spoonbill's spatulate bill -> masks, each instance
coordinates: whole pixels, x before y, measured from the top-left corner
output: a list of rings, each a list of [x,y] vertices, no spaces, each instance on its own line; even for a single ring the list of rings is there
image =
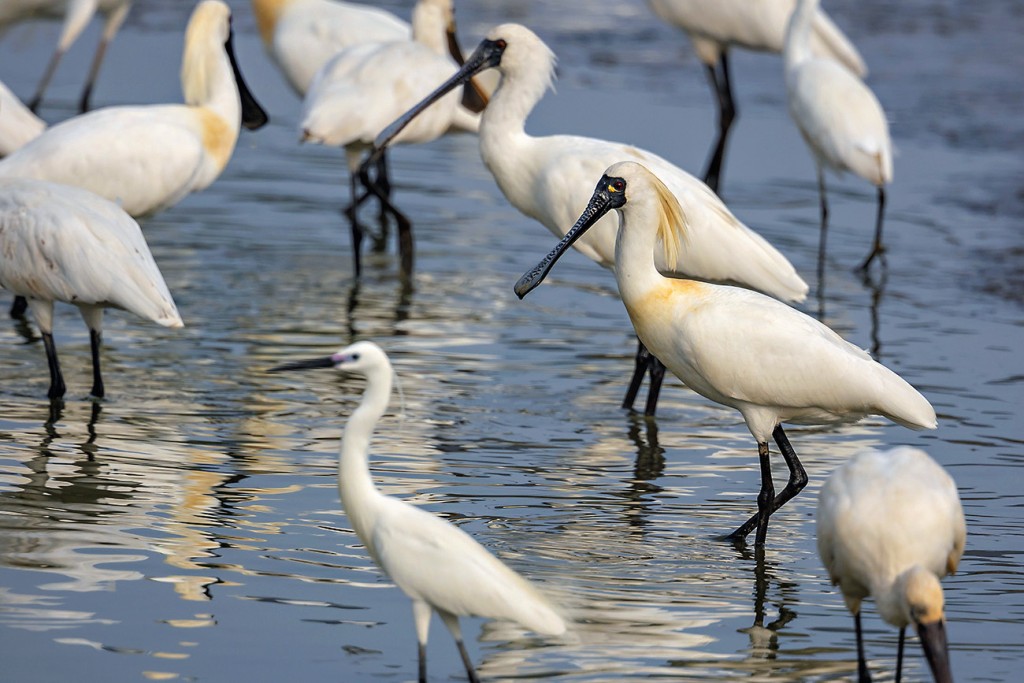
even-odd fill
[[[220,0],[202,0],[193,11],[186,31],[181,76],[186,104],[107,107],[56,124],[0,162],[0,177],[28,177],[81,187],[120,204],[131,216],[147,215],[175,204],[188,194],[206,188],[220,175],[233,153],[241,124],[254,129],[264,125],[267,117],[246,88],[234,58],[229,7]]]
[[[952,683],[945,626],[944,597],[939,579],[955,572],[965,547],[966,525],[956,486],[949,474],[922,450],[904,446],[885,452],[864,451],[839,467],[823,485],[817,509],[817,538],[819,554],[833,583],[840,587],[846,604],[855,619],[859,679],[863,682],[871,680],[865,657],[860,617],[862,601],[871,596],[882,618],[900,630],[895,680],[901,679],[905,631],[908,624],[915,628],[936,683]]]
[[[655,154],[625,144],[570,135],[532,136],[525,132],[525,120],[549,86],[554,74],[555,55],[534,32],[519,24],[505,24],[492,29],[456,75],[386,129],[377,139],[378,153],[416,117],[431,104],[482,71],[496,67],[502,78],[481,118],[479,134],[481,157],[509,201],[521,212],[537,220],[560,238],[587,204],[591,183],[611,164],[627,158],[643,163],[659,175],[688,216],[689,227],[685,241],[652,245],[653,258],[659,270],[668,275],[731,283],[759,290],[785,300],[802,301],[809,288],[787,259],[763,238],[738,220],[706,184]],[[606,268],[615,265],[615,236],[619,220],[609,215],[576,244],[577,249]],[[646,411],[652,415],[657,405],[658,383],[653,378]],[[631,407],[644,369],[638,365],[638,373],[623,406]],[[668,263],[665,252],[678,250],[682,253],[678,263]]]
[[[514,621],[531,630],[548,636],[564,633],[566,624],[547,599],[529,582],[492,555],[464,531],[427,512],[398,499],[383,495],[374,485],[368,466],[368,446],[375,427],[387,408],[394,371],[385,352],[374,343],[364,341],[345,347],[328,357],[285,364],[272,371],[333,368],[365,378],[367,386],[360,405],[350,417],[342,436],[338,482],[342,504],[355,532],[374,561],[413,602],[413,613],[418,643],[419,681],[426,682],[426,647],[431,611],[436,611],[454,637],[470,680],[479,681],[463,642],[458,617],[470,615]]]
[[[839,173],[851,171],[877,187],[878,201],[873,248],[859,266],[859,270],[866,271],[874,259],[884,253],[882,235],[885,200],[885,187],[893,178],[892,144],[884,111],[874,94],[857,76],[841,63],[831,59],[814,56],[810,45],[813,20],[820,0],[798,0],[787,29],[784,53],[785,81],[789,111],[816,160],[821,211],[819,254],[819,272],[824,261],[828,215],[824,173],[827,167]]]
[[[77,305],[90,331],[93,371],[92,396],[104,397],[104,387],[100,370],[101,325],[104,308],[120,308],[168,327],[183,327],[182,322],[173,300],[137,223],[114,203],[81,189],[32,179],[0,179],[0,286],[27,299],[29,308],[41,331],[48,359],[51,379],[49,398],[60,398],[66,391],[52,334],[53,306],[55,300]]]
[[[357,180],[369,180],[368,173],[361,176],[358,171],[362,158],[372,147],[373,140],[385,126],[430,93],[436,85],[450,77],[460,66],[449,56],[449,45],[456,44],[453,0],[419,0],[413,11],[413,40],[363,43],[341,50],[328,60],[316,75],[304,101],[299,127],[302,140],[345,148],[350,173],[351,203],[346,211],[350,221],[356,275],[361,271],[360,245],[364,233],[355,213],[359,206],[369,196],[378,196],[382,206],[382,221],[386,219],[385,211],[396,218],[403,272],[411,272],[413,253],[410,221],[390,201],[390,184],[384,153],[380,157],[376,176],[360,197]],[[479,125],[479,115],[462,106],[459,93],[452,92],[406,128],[394,143],[416,144],[433,141],[451,130],[476,131]]]
[[[619,210],[621,220],[616,243],[616,279],[619,291],[640,341],[689,387],[710,400],[739,410],[758,445],[761,474],[758,512],[729,536],[738,541],[757,528],[756,544],[764,544],[770,516],[805,487],[808,478],[782,427],[783,422],[802,424],[834,424],[879,414],[910,428],[936,428],[936,415],[930,403],[907,382],[818,321],[770,297],[742,288],[665,277],[655,267],[650,255],[658,243],[673,245],[685,240],[690,226],[688,215],[667,186],[642,165],[631,161],[613,164],[601,178],[584,212],[553,251],[516,283],[515,292],[521,299],[542,281],[559,257],[609,210]],[[790,471],[788,484],[778,495],[774,494],[768,443],[769,436],[775,440]],[[683,253],[666,251],[669,266]]]
[[[690,38],[698,58],[705,67],[718,110],[718,131],[703,176],[706,183],[718,193],[720,186],[727,139],[732,124],[738,112],[733,95],[730,74],[729,50],[733,47],[765,52],[782,53],[786,26],[796,0],[648,0],[648,4],[658,17],[685,32]],[[810,39],[815,54],[839,61],[862,78],[866,73],[866,67],[855,46],[836,26],[825,12],[819,9],[813,16]]]
[[[46,68],[33,97],[28,103],[33,112],[40,105],[45,91],[63,56],[83,31],[98,10],[106,16],[102,33],[80,98],[79,109],[82,113],[88,110],[92,91],[107,48],[128,15],[132,0],[3,0],[0,4],[0,34],[9,24],[39,16],[62,18],[63,24],[56,48]]]

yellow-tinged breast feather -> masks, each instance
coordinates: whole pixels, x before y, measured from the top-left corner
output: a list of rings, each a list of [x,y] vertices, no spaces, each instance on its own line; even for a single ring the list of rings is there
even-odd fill
[[[258,29],[262,40],[266,46],[272,45],[274,30],[283,10],[293,0],[253,0],[252,5]]]
[[[200,107],[195,110],[198,114],[202,132],[202,143],[205,150],[215,162],[219,170],[223,169],[231,157],[237,137],[234,130],[224,119],[214,112],[204,107]]]

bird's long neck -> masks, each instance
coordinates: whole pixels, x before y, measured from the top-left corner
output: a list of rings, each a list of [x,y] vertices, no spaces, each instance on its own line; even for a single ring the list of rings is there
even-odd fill
[[[819,5],[819,0],[798,0],[787,26],[783,55],[786,68],[789,69],[808,59],[812,56],[810,45],[812,23]]]
[[[341,442],[338,485],[343,507],[361,541],[369,547],[371,543],[371,532],[377,508],[376,502],[382,496],[373,483],[368,464],[368,455],[371,436],[376,425],[382,416],[387,406],[391,388],[390,368],[379,371],[367,378],[368,383],[360,405],[351,415],[347,423]]]
[[[544,62],[545,55],[539,54],[536,61],[530,64],[520,65],[508,70],[503,69],[499,84],[482,116],[479,133],[481,156],[489,166],[494,159],[509,155],[509,145],[525,142],[527,136],[525,132],[525,121],[550,85],[554,67],[553,56]]]
[[[227,127],[226,132],[237,136],[241,120],[241,102],[232,67],[219,32],[207,30],[193,22],[189,26],[186,33],[181,75],[184,98],[187,105],[202,108],[220,118]]]
[[[628,307],[644,298],[648,293],[662,285],[666,279],[657,269],[655,262],[655,250],[658,245],[658,229],[663,216],[652,193],[638,193],[638,197],[630,201],[630,211],[620,213],[620,224],[615,247],[615,273],[621,298]]]
[[[435,4],[426,2],[418,2],[414,7],[412,15],[412,36],[415,41],[421,43],[437,54],[442,55],[448,55],[448,50],[446,33],[447,22],[441,7]]]

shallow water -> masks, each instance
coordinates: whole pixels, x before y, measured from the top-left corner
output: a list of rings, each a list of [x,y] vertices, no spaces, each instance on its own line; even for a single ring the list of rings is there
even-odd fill
[[[109,397],[98,404],[88,400],[88,337],[74,309],[61,307],[55,326],[70,392],[61,411],[50,411],[42,348],[11,323],[0,325],[0,647],[5,680],[414,680],[415,642],[407,599],[376,572],[338,508],[335,465],[338,435],[362,388],[329,372],[269,376],[265,370],[280,361],[323,354],[356,339],[374,339],[390,352],[405,394],[379,428],[372,465],[381,487],[449,518],[555,596],[577,622],[569,636],[543,639],[511,625],[467,620],[468,649],[486,680],[545,678],[589,682],[649,679],[826,681],[856,674],[852,622],[816,557],[813,516],[818,486],[835,466],[862,448],[908,444],[924,447],[957,478],[970,532],[960,573],[945,582],[953,670],[957,681],[1013,681],[1024,659],[1021,386],[1024,181],[1020,35],[1024,12],[1007,2],[900,3],[826,2],[827,7],[863,50],[899,150],[887,218],[888,278],[868,286],[850,271],[868,249],[874,214],[874,190],[856,178],[830,179],[833,216],[824,298],[815,279],[817,192],[811,160],[786,113],[779,57],[736,53],[732,68],[741,112],[726,164],[724,195],[736,213],[783,250],[813,287],[807,310],[823,305],[828,323],[902,374],[935,404],[941,428],[918,434],[876,418],[845,428],[790,430],[812,480],[806,491],[775,516],[764,559],[714,540],[753,511],[758,479],[755,448],[739,416],[667,381],[656,420],[646,420],[618,408],[635,345],[611,275],[575,253],[562,261],[545,287],[519,303],[510,287],[555,241],[547,231],[508,206],[479,160],[474,137],[460,136],[392,155],[398,201],[416,223],[416,271],[410,287],[400,284],[393,252],[370,255],[357,286],[339,209],[346,196],[341,154],[295,143],[298,103],[261,50],[246,3],[233,0],[242,68],[273,123],[243,137],[228,170],[210,189],[145,222],[144,230],[188,327],[169,331],[113,311],[106,318],[104,359]],[[560,56],[560,80],[529,122],[532,133],[579,132],[645,146],[698,173],[711,135],[713,110],[703,75],[684,38],[658,23],[639,0],[579,13],[557,1],[460,3],[463,43],[469,46],[493,24],[514,19],[536,28]],[[189,4],[141,0],[112,49],[95,94],[95,104],[177,101],[180,35]],[[57,31],[56,23],[15,28],[0,41],[0,77],[23,97],[31,93]],[[98,29],[92,26],[57,75],[42,115],[52,122],[70,114]],[[869,656],[880,680],[891,680],[897,635],[869,607],[865,622]],[[461,680],[463,670],[444,628],[436,622],[428,657],[432,680]],[[905,664],[912,681],[929,677],[913,641]]]

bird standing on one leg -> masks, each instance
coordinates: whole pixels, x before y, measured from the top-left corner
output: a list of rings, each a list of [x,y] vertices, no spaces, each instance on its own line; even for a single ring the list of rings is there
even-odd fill
[[[609,210],[618,209],[621,219],[616,242],[615,275],[621,297],[640,340],[688,387],[713,401],[739,410],[758,445],[761,481],[757,512],[729,536],[738,542],[756,528],[756,545],[764,545],[770,516],[800,492],[808,478],[781,424],[835,424],[877,413],[910,428],[936,428],[936,416],[931,404],[902,378],[816,320],[768,296],[742,288],[666,277],[657,270],[652,255],[657,244],[665,245],[670,267],[679,253],[678,244],[686,239],[688,217],[673,194],[653,173],[634,161],[612,164],[598,184],[586,209],[554,250],[516,283],[515,290],[520,299],[541,283],[559,257]],[[789,482],[777,496],[773,487],[768,438],[775,440],[789,469]]]
[[[798,0],[787,29],[784,51],[785,81],[790,114],[811,150],[816,162],[821,211],[819,247],[819,278],[823,272],[828,216],[825,182],[825,167],[840,173],[850,171],[877,186],[878,200],[875,231],[872,249],[857,269],[865,272],[874,259],[884,254],[882,236],[886,186],[893,178],[892,146],[885,114],[873,92],[852,72],[839,62],[830,59],[813,56],[810,46],[811,22],[820,0]]]
[[[365,378],[368,384],[359,407],[352,413],[342,435],[338,482],[342,504],[353,528],[375,563],[411,598],[418,643],[419,682],[426,682],[426,647],[431,611],[436,611],[455,639],[469,679],[475,683],[479,680],[463,642],[458,617],[471,615],[514,621],[529,629],[547,635],[559,635],[567,629],[564,622],[545,597],[525,579],[501,562],[461,529],[417,507],[381,493],[374,484],[368,466],[368,449],[373,430],[387,408],[394,371],[385,352],[373,342],[362,341],[343,348],[329,357],[280,365],[271,371],[297,370],[330,367]]]
[[[866,683],[871,680],[864,652],[860,614],[863,599],[873,597],[882,618],[900,629],[895,681],[901,680],[905,627],[913,625],[919,636],[928,664],[937,683],[951,683],[944,613],[944,598],[939,579],[956,571],[965,546],[966,525],[955,483],[945,470],[920,449],[903,447],[884,452],[866,450],[840,466],[823,485],[817,509],[817,549],[833,583],[840,587],[847,606],[855,619],[859,681]]]

